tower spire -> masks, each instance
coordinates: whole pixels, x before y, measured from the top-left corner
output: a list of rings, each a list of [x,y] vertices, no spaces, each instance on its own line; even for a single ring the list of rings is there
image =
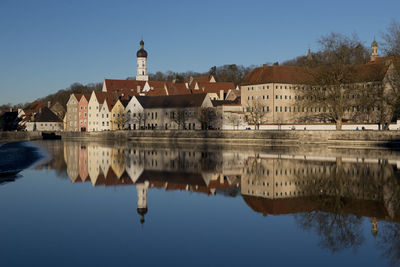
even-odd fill
[[[371,54],[370,61],[375,61],[378,57],[378,44],[375,38],[375,37],[374,35],[374,39],[371,45]]]
[[[136,80],[147,81],[148,81],[147,68],[147,52],[144,48],[144,43],[143,39],[141,39],[140,44],[140,48],[137,52],[137,71]]]

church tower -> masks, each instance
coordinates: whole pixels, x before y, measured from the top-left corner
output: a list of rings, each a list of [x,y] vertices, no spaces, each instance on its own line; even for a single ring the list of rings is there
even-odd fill
[[[371,45],[371,56],[370,61],[375,61],[378,57],[378,44],[375,39],[375,37]]]
[[[145,183],[136,184],[137,194],[137,199],[138,197],[137,204],[137,211],[140,216],[141,216],[140,220],[141,224],[143,224],[145,220],[144,221],[144,216],[147,212],[148,211],[147,206],[147,191],[149,186],[149,182],[147,181],[143,182]]]
[[[140,42],[140,48],[137,52],[137,71],[136,80],[144,81],[148,81],[147,68],[147,52],[148,51],[144,50],[144,43],[142,39]]]

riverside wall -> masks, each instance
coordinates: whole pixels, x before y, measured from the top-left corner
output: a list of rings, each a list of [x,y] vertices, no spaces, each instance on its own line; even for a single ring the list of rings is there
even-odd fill
[[[400,131],[315,131],[288,131],[238,130],[225,130],[221,131],[213,130],[208,131],[172,130],[136,130],[134,131],[117,131],[95,132],[59,132],[63,139],[78,139],[92,141],[108,141],[108,140],[125,142],[158,143],[217,143],[241,145],[285,145],[322,144],[347,147],[362,146],[391,147],[400,146]],[[41,139],[41,132],[0,132],[0,143],[15,141],[24,141]]]
[[[111,140],[126,141],[149,143],[169,143],[174,142],[197,143],[215,143],[238,144],[271,145],[291,145],[314,144],[324,144],[347,147],[350,146],[377,146],[381,147],[386,146],[391,147],[396,146],[400,146],[400,131],[314,131],[272,131],[252,130],[196,131],[158,130],[154,131],[148,130],[143,130],[139,131],[121,131],[99,132],[65,132],[61,133],[63,139]]]
[[[42,139],[41,132],[1,132],[0,130],[0,143],[10,142],[19,141],[23,141],[38,140]]]

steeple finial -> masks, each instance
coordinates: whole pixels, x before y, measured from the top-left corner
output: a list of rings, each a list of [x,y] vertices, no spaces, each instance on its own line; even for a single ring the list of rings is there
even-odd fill
[[[375,61],[378,57],[378,44],[375,38],[375,37],[374,35],[374,39],[371,45],[371,56],[370,61]]]
[[[310,44],[308,47],[307,60],[311,61],[312,59],[312,55],[310,47]]]

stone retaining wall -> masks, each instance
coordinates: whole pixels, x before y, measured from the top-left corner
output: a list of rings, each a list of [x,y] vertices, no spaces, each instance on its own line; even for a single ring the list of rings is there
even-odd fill
[[[17,141],[25,141],[42,139],[41,132],[1,132],[0,130],[0,143],[10,142]]]
[[[400,143],[400,132],[394,131],[261,131],[245,130],[237,131],[233,130],[217,131],[187,131],[159,130],[155,131],[147,130],[137,131],[121,131],[99,132],[65,132],[61,133],[64,139],[76,138],[80,138],[93,140],[98,139],[105,140],[109,139],[116,140],[124,140],[153,142],[155,141],[160,142],[164,141],[169,142],[173,141],[194,142],[232,142],[270,144],[312,144],[316,143],[323,144],[346,145],[351,144],[358,144],[383,145],[387,144],[392,145]]]
[[[242,144],[279,145],[326,144],[338,146],[400,146],[400,131],[266,131],[254,130],[194,131],[160,130],[155,131],[147,130],[136,130],[134,131],[119,131],[97,132],[60,132],[63,139],[103,140],[149,142],[178,142],[213,143],[217,142],[221,143]],[[34,140],[41,139],[41,132],[0,132],[0,143],[13,141]]]

